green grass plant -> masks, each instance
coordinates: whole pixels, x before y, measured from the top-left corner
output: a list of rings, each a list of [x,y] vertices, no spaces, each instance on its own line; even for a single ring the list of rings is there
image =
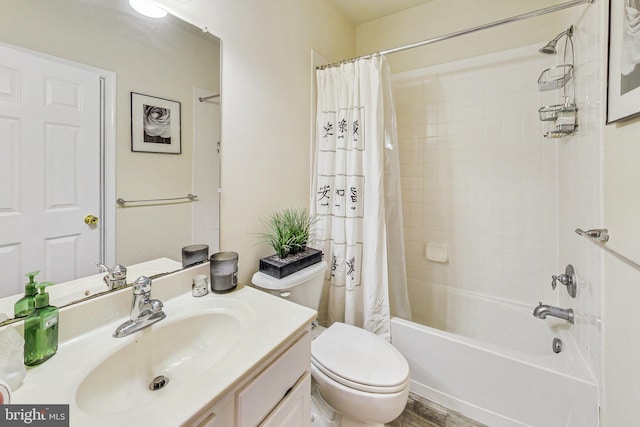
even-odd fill
[[[305,250],[307,244],[312,236],[312,231],[314,224],[318,221],[315,217],[309,214],[306,208],[288,208],[275,212],[267,219],[261,221],[269,231],[264,233],[260,233],[262,241],[272,246],[279,258],[283,258]]]

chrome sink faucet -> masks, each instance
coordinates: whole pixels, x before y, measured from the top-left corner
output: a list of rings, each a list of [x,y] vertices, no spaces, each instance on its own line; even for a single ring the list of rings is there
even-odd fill
[[[130,319],[119,326],[114,333],[113,336],[117,338],[124,337],[147,327],[167,317],[163,311],[163,306],[162,301],[151,299],[151,279],[145,276],[140,276],[133,284],[133,296],[130,317]]]
[[[103,279],[110,290],[118,289],[118,288],[126,286],[126,278],[127,268],[119,264],[118,264],[112,269],[100,263],[96,263],[96,265],[108,274],[103,277]]]
[[[568,321],[573,324],[574,322],[574,313],[572,309],[564,309],[552,306],[547,305],[543,305],[540,301],[538,306],[534,308],[533,315],[538,318],[544,319],[549,316],[560,318]]]

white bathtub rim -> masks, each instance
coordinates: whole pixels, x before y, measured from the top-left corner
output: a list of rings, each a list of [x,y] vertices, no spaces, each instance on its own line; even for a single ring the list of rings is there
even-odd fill
[[[422,287],[426,287],[452,296],[456,298],[462,298],[489,304],[499,308],[518,315],[538,323],[538,325],[534,327],[537,331],[543,324],[547,333],[573,335],[571,332],[573,325],[563,320],[550,317],[546,319],[535,320],[532,315],[533,309],[537,306],[536,302],[528,303],[485,294],[426,281],[415,279],[410,279],[410,282],[419,284]],[[448,331],[455,335],[459,335],[473,339],[479,342],[488,342],[503,349],[503,346],[493,337],[487,339],[463,332],[453,331]],[[517,353],[526,354],[534,354],[534,352],[507,345],[505,347]],[[540,355],[549,355],[548,350],[540,350]],[[417,322],[432,327],[429,323]],[[580,321],[581,317],[577,316],[575,320]],[[562,336],[563,340],[566,338]]]
[[[598,385],[591,373],[586,367],[585,362],[579,354],[572,354],[580,364],[579,372],[569,373],[562,370],[554,369],[521,358],[522,356],[527,357],[526,354],[518,352],[521,357],[517,357],[509,352],[491,343],[487,343],[473,338],[456,334],[420,324],[412,321],[396,317],[392,317],[391,322],[396,322],[415,329],[424,329],[449,341],[457,342],[464,341],[464,344],[478,350],[487,352],[497,356],[506,358],[515,362],[540,369],[554,374],[568,377],[576,380],[588,385]],[[393,336],[391,336],[391,342],[393,345]],[[555,355],[551,354],[547,357],[552,357]]]
[[[533,312],[533,310],[537,305],[537,303],[530,304],[519,301],[481,293],[468,290],[468,289],[454,287],[417,279],[407,279],[410,281],[420,283],[420,284],[436,288],[445,292],[452,293],[458,293],[464,296],[471,297],[484,300],[485,301],[505,306],[511,309],[515,308],[524,312]],[[566,323],[559,323],[555,326],[562,330],[566,330],[570,329],[570,324]]]
[[[398,318],[392,318],[392,341],[408,358],[412,372],[410,390],[432,401],[493,427],[551,426],[558,427],[598,427],[598,384],[583,381],[570,375],[559,375],[556,371],[543,369],[538,365],[527,364],[498,352],[488,350],[483,346],[475,346],[468,343],[468,339]],[[493,380],[482,379],[474,383],[475,373],[479,366],[486,366],[490,375],[494,376],[498,382],[497,389]],[[552,387],[560,394],[548,393],[550,381],[560,381]],[[432,363],[425,363],[425,355],[431,353]],[[523,381],[530,374],[529,381],[527,387],[522,387]],[[531,390],[537,390],[536,398],[531,402]],[[463,365],[450,365],[454,361]],[[482,365],[474,366],[475,360]],[[458,358],[458,353],[462,354],[462,359]]]
[[[555,373],[566,373],[573,377],[585,380],[590,383],[597,383],[595,377],[583,355],[578,350],[578,344],[571,330],[574,325],[562,320],[553,318],[541,319],[533,319],[532,312],[536,304],[526,304],[522,302],[479,293],[460,288],[456,288],[428,281],[416,279],[409,280],[431,288],[460,297],[468,298],[485,302],[525,316],[530,315],[532,322],[544,322],[547,332],[562,340],[565,346],[561,357],[572,360],[572,364],[562,363],[562,367],[546,367]],[[551,339],[549,340],[547,349],[538,354],[534,354],[508,346],[504,347],[492,340],[481,339],[468,334],[452,332],[418,322],[412,322],[418,325],[424,326],[430,330],[441,332],[446,336],[454,339],[458,337],[482,349],[492,349],[502,355],[507,353],[517,360],[527,360],[538,357],[554,357],[551,347]],[[558,361],[547,362],[553,365],[559,365]],[[538,366],[536,362],[532,360],[531,364]],[[575,321],[581,321],[579,315]]]

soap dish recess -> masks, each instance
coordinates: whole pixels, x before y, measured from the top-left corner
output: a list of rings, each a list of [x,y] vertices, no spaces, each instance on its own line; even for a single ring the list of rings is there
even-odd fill
[[[427,260],[442,263],[448,262],[448,248],[446,245],[440,244],[426,243],[426,251],[425,255]]]

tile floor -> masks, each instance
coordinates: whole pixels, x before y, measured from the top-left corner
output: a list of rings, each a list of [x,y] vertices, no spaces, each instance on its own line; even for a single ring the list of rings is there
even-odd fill
[[[386,425],[386,427],[487,427],[487,426],[437,404],[413,393],[410,393],[409,399],[404,411],[397,419]]]

